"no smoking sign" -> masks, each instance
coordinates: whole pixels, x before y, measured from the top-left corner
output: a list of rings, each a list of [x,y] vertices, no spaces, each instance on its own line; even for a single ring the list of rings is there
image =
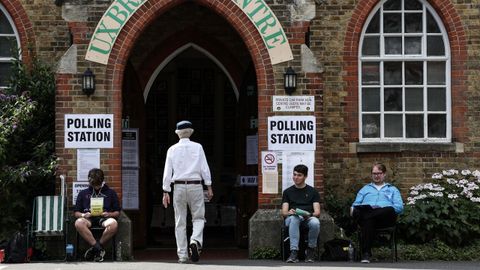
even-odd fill
[[[262,151],[262,171],[265,172],[276,172],[277,170],[277,156],[276,152],[264,151]]]

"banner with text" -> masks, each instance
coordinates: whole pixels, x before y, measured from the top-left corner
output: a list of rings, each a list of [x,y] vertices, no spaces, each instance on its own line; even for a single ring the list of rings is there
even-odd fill
[[[65,126],[64,138],[65,148],[113,148],[113,114],[66,114],[65,117],[64,128]]]
[[[316,120],[314,116],[275,116],[273,117],[268,117],[268,150],[316,150]]]

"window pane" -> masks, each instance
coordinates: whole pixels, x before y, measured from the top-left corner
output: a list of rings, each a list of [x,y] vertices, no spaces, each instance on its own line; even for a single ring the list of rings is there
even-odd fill
[[[443,39],[441,36],[428,36],[427,39],[427,56],[443,56],[445,55],[445,51]]]
[[[405,10],[422,10],[422,5],[419,1],[415,0],[405,0],[404,6],[405,4]]]
[[[409,138],[422,138],[424,137],[423,124],[423,115],[421,114],[407,114],[406,117],[406,137]]]
[[[402,52],[402,38],[400,37],[385,37],[385,54],[395,54],[400,55]]]
[[[383,5],[383,9],[386,10],[400,10],[401,8],[401,1],[395,0],[389,0]]]
[[[421,88],[406,88],[405,91],[405,110],[408,111],[423,111],[423,89]]]
[[[375,15],[372,18],[366,30],[366,33],[379,33],[380,31],[380,11],[377,11]]]
[[[434,84],[439,84],[444,85],[445,83],[445,62],[428,62],[427,65],[427,82],[429,85]]]
[[[407,13],[406,15],[405,13],[405,32],[408,33],[421,33],[422,31],[422,13],[410,13],[412,14]]]
[[[16,48],[16,38],[14,37],[0,37],[0,57],[13,57],[14,48]]]
[[[386,114],[384,118],[385,124],[385,132],[384,130],[385,137],[403,137],[403,124],[402,115],[392,115]]]
[[[440,33],[440,30],[435,20],[429,11],[427,11],[427,32],[430,33]]]
[[[365,85],[376,85],[380,84],[379,63],[377,62],[368,62],[362,64],[362,84]]]
[[[405,84],[410,85],[418,85],[423,84],[423,62],[405,62]]]
[[[421,37],[405,37],[405,54],[411,54],[409,55],[418,54],[416,55],[421,54]]]
[[[428,104],[428,110],[431,111],[446,111],[446,89],[444,88],[428,88],[427,96]]]
[[[362,51],[362,55],[365,56],[373,56],[371,55],[378,56],[379,54],[379,37],[365,37],[363,41]]]
[[[384,13],[384,33],[400,33],[402,24],[401,23],[401,14],[397,13]]]
[[[402,111],[402,88],[385,88],[384,93],[384,110],[387,111]]]
[[[380,111],[380,92],[379,88],[363,88],[362,91],[362,111]]]
[[[389,85],[397,85],[402,84],[402,63],[400,62],[385,62],[384,65],[384,84]]]
[[[446,136],[446,115],[444,114],[429,114],[428,117],[428,137],[445,138]]]
[[[11,64],[9,63],[0,63],[0,86],[7,86],[8,82],[10,79],[11,68]]]
[[[364,138],[379,138],[380,136],[380,115],[376,114],[372,115],[371,114],[367,115],[363,115],[362,120],[362,134]]]
[[[4,14],[3,14],[1,10],[0,11],[0,33],[3,34],[12,34],[14,33],[12,28],[8,20]]]

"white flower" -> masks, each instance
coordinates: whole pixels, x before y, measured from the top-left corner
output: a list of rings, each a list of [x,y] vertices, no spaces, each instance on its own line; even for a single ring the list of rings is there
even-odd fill
[[[464,179],[462,179],[458,181],[459,184],[464,185],[469,183],[468,180]]]
[[[472,173],[472,175],[478,178],[480,178],[480,171],[476,170],[475,169]]]
[[[466,176],[471,174],[471,171],[467,169],[463,170],[461,172],[462,175]]]
[[[420,193],[416,190],[412,190],[410,193],[410,195],[414,195],[415,196],[419,194]]]
[[[473,202],[480,202],[480,197],[472,197],[469,199]]]
[[[429,192],[429,195],[432,197],[443,197],[443,193],[441,192]]]
[[[457,199],[458,197],[458,195],[456,194],[448,194],[448,198],[453,199]]]
[[[444,176],[440,173],[435,173],[432,175],[432,179],[440,179]]]
[[[452,184],[452,185],[457,184],[458,181],[452,178],[447,178],[447,183]]]

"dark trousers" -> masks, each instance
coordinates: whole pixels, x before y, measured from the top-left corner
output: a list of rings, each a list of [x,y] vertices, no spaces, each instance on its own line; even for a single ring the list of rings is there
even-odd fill
[[[371,249],[375,236],[375,230],[380,228],[384,228],[394,226],[396,222],[397,215],[395,212],[393,207],[383,207],[385,208],[367,209],[354,209],[353,213],[353,217],[358,224],[360,228],[361,238],[361,249],[363,253],[367,253],[371,256]]]

